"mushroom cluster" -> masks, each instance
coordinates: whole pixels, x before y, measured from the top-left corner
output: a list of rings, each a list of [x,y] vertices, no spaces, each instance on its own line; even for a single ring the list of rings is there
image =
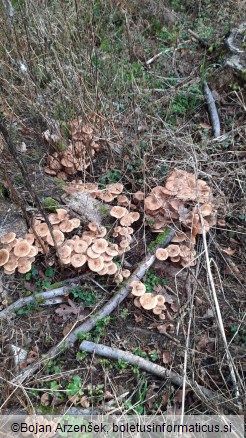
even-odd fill
[[[110,211],[110,215],[119,221],[120,225],[116,225],[113,230],[113,237],[119,238],[119,245],[120,255],[130,250],[130,244],[132,240],[132,235],[134,231],[131,225],[135,222],[139,220],[140,216],[139,212],[129,212],[126,207],[118,206],[114,206]]]
[[[47,164],[44,170],[49,175],[57,176],[59,179],[66,180],[68,175],[73,175],[80,171],[82,171],[90,166],[91,160],[100,149],[100,145],[96,140],[92,127],[88,125],[83,125],[82,120],[79,118],[71,121],[70,124],[71,142],[64,152],[55,152],[47,157]]]
[[[165,299],[163,295],[154,295],[151,293],[146,292],[146,288],[145,284],[137,280],[133,280],[130,285],[132,289],[131,292],[132,295],[135,296],[134,301],[134,305],[138,308],[142,308],[146,310],[151,310],[154,314],[159,316],[160,319],[165,319],[165,315],[164,311],[166,310]]]
[[[50,247],[54,247],[54,242],[50,232],[48,226],[42,217],[37,215],[34,219],[32,227],[28,231],[23,238],[16,238],[16,234],[11,232],[0,238],[1,247],[0,252],[0,266],[3,266],[5,274],[12,275],[15,271],[17,269],[19,273],[24,274],[31,270],[31,265],[34,261],[38,253],[47,253]],[[69,233],[80,226],[80,220],[76,218],[70,219],[67,210],[61,208],[56,210],[56,213],[51,213],[48,217],[51,224],[54,237],[56,241],[56,245],[60,248],[65,240],[65,235]]]
[[[17,239],[15,233],[11,232],[0,238],[2,248],[0,250],[0,266],[3,266],[5,275],[12,275],[17,268],[19,272],[23,274],[27,272],[31,269],[31,265],[35,259],[38,252],[37,248],[33,245],[34,239]]]
[[[172,262],[178,262],[183,266],[194,266],[195,263],[194,258],[196,254],[194,249],[197,235],[202,233],[202,227],[204,226],[207,233],[210,228],[216,224],[216,212],[212,204],[212,200],[211,189],[204,180],[197,180],[193,174],[176,169],[168,176],[164,187],[160,186],[153,188],[150,194],[145,198],[144,202],[145,206],[146,218],[153,232],[162,232],[167,224],[175,223],[176,227],[184,229],[184,231],[177,232],[171,243],[180,243],[180,245],[171,245],[165,249],[159,249],[156,255],[159,260],[166,260],[169,256]],[[200,209],[194,204],[200,203]],[[203,219],[201,222],[201,215]]]
[[[169,258],[171,262],[181,264],[182,267],[195,266],[196,264],[196,252],[194,248],[195,245],[188,238],[184,233],[176,233],[172,241],[172,243],[165,248],[161,248],[157,249],[156,254],[155,253],[157,259],[163,261],[167,260]],[[182,241],[182,244],[175,244]]]

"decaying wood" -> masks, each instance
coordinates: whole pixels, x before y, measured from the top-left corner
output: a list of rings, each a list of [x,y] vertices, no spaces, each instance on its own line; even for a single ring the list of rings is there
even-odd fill
[[[6,318],[8,316],[12,313],[13,313],[25,306],[31,303],[37,303],[37,305],[46,300],[54,298],[60,296],[64,295],[69,292],[69,288],[64,286],[56,289],[38,293],[37,295],[28,296],[28,297],[21,298],[0,312],[0,319]],[[74,287],[79,286],[79,283],[78,283],[70,286],[70,287]]]
[[[213,96],[211,91],[209,88],[207,83],[205,81],[204,88],[204,93],[208,107],[210,118],[212,124],[214,136],[215,138],[220,137],[221,133],[220,124],[220,122],[217,110]]]
[[[96,221],[100,226],[109,214],[110,207],[106,205],[98,200],[92,197],[87,191],[83,193],[77,193],[75,196],[66,194],[61,197],[62,201],[65,203],[66,207],[75,212],[79,215],[80,219],[83,224],[88,224],[88,222]]]
[[[4,236],[10,232],[15,232],[17,236],[18,237],[22,237],[27,231],[27,227],[26,222],[20,214],[19,210],[16,205],[9,202],[10,201],[7,202],[1,199],[0,202],[0,237]]]
[[[115,308],[127,297],[131,290],[130,284],[135,280],[140,280],[152,265],[156,259],[155,252],[158,247],[166,247],[172,239],[176,231],[170,230],[162,244],[156,246],[156,248],[140,264],[129,278],[125,285],[123,285],[115,295],[110,299],[108,303],[103,306],[101,310],[98,311],[96,315],[91,316],[83,323],[72,331],[57,345],[50,349],[46,355],[39,361],[26,368],[14,378],[11,382],[14,387],[22,383],[29,378],[43,365],[49,360],[55,357],[65,350],[72,347],[77,340],[77,335],[91,331],[96,326],[97,322],[101,320],[112,313]]]

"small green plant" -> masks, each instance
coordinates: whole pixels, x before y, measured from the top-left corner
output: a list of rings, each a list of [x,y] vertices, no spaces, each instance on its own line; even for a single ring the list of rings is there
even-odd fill
[[[147,380],[143,377],[140,381],[138,389],[132,401],[128,401],[125,403],[125,407],[131,411],[127,413],[129,414],[136,414],[142,415],[144,412],[144,408],[143,404],[144,404],[147,392]]]
[[[146,277],[144,283],[146,287],[146,290],[148,293],[152,293],[153,291],[154,286],[160,285],[161,286],[167,284],[167,280],[164,278],[161,279],[155,275],[154,271],[151,269],[149,269],[148,273],[147,271]]]
[[[125,307],[126,308],[122,309],[120,316],[122,320],[126,320],[129,314],[129,312],[127,308]]]
[[[61,373],[61,367],[57,364],[56,360],[49,360],[48,364],[47,365],[47,373],[50,374],[56,374]]]
[[[33,282],[35,285],[36,291],[41,291],[50,287],[51,287],[51,279],[53,278],[54,274],[54,270],[50,267],[48,267],[44,272],[44,276],[47,278],[42,278],[39,271],[34,267],[36,266],[32,266],[32,270],[25,275],[25,280]]]
[[[16,312],[17,315],[29,315],[34,311],[40,310],[39,309],[39,307],[37,303],[38,302],[32,301],[25,306],[18,310]]]
[[[66,391],[68,396],[74,396],[76,395],[81,396],[85,393],[84,392],[82,389],[82,384],[80,376],[76,375],[74,376],[73,377],[72,382],[67,385],[66,387]]]
[[[83,361],[87,355],[87,352],[83,351],[79,351],[81,352],[77,352],[76,357],[76,358],[79,362],[83,362]]]
[[[102,384],[100,384],[96,386],[92,386],[88,387],[88,393],[91,397],[94,405],[95,402],[96,403],[100,402],[104,400],[104,385]]]
[[[236,325],[232,325],[230,328],[230,338],[232,338],[232,342],[238,345],[238,344],[242,344],[246,346],[246,328],[242,327],[243,326],[239,327]]]
[[[122,172],[118,169],[113,169],[115,168],[108,170],[104,175],[99,178],[99,184],[104,187],[109,183],[115,183],[119,181],[122,177]]]
[[[50,197],[46,197],[48,198],[44,198],[43,203],[44,207],[49,211],[52,212],[56,212],[56,209],[59,208],[59,202],[54,199]]]
[[[81,303],[81,304],[85,306],[89,306],[93,305],[96,301],[96,298],[94,293],[88,287],[84,287],[78,286],[78,287],[71,289],[70,292],[72,294],[73,298],[78,299]]]

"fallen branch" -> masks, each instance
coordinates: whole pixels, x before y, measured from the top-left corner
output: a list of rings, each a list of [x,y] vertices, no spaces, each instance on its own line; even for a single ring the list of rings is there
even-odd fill
[[[87,341],[83,341],[80,345],[80,350],[85,351],[89,353],[94,353],[107,358],[112,359],[118,360],[122,360],[133,366],[137,366],[146,371],[155,375],[160,378],[168,379],[174,384],[178,386],[183,386],[183,377],[177,373],[143,358],[135,355],[130,352],[117,349],[106,346],[102,344],[97,344],[93,342]],[[192,390],[196,389],[203,398],[205,397],[218,408],[218,404],[226,404],[228,407],[228,401],[220,395],[200,385],[196,382],[192,382],[186,378],[186,385],[190,387]],[[234,408],[235,411],[235,405]]]
[[[208,107],[209,112],[213,130],[214,136],[216,138],[220,137],[221,133],[220,124],[220,122],[217,110],[213,96],[211,91],[208,86],[206,82],[204,84],[204,93]]]
[[[32,302],[37,302],[37,304],[42,304],[44,303],[39,301],[43,300],[47,300],[52,299],[56,297],[66,295],[64,294],[69,293],[69,289],[80,286],[79,279],[85,280],[89,276],[85,274],[74,278],[65,280],[59,283],[61,287],[38,293],[34,295],[27,297],[21,298],[0,312],[0,319],[7,317],[10,314],[15,312],[26,305]],[[89,279],[93,282],[95,280]]]
[[[162,244],[156,246],[156,247],[139,266],[129,278],[126,284],[122,286],[118,292],[111,299],[97,314],[90,317],[82,324],[73,330],[57,345],[50,349],[46,355],[39,361],[26,368],[10,382],[15,386],[18,386],[31,376],[39,369],[41,365],[60,354],[60,353],[73,346],[77,340],[77,335],[80,333],[86,333],[92,330],[96,326],[97,322],[101,320],[113,312],[114,309],[127,297],[131,290],[130,285],[132,281],[141,279],[152,265],[155,260],[155,252],[158,247],[166,247],[170,242],[175,234],[175,231],[167,229]]]
[[[0,319],[7,317],[10,314],[15,312],[25,306],[29,304],[34,302],[38,304],[44,303],[41,301],[53,298],[64,295],[69,292],[68,291],[68,286],[64,286],[53,290],[49,290],[44,292],[36,293],[38,294],[30,296],[22,298],[21,298],[0,312]],[[74,287],[78,286],[80,284],[77,284],[79,283],[71,285]]]

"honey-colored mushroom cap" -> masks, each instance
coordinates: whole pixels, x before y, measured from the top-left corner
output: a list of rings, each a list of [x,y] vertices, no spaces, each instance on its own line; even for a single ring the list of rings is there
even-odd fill
[[[5,235],[0,238],[0,242],[3,244],[7,244],[13,241],[16,237],[16,233],[12,232],[9,233]]]
[[[31,245],[25,240],[19,240],[15,246],[14,249],[14,255],[18,257],[23,257],[27,256],[30,251],[31,247]]]
[[[166,260],[169,256],[167,249],[161,248],[159,248],[157,249],[155,254],[157,259],[162,261]]]
[[[141,281],[135,280],[133,281],[132,281],[130,285],[132,288],[131,293],[135,296],[140,296],[144,295],[146,290],[146,287]]]
[[[2,266],[6,264],[8,262],[9,258],[9,252],[5,249],[1,249],[0,252],[0,266]]]
[[[120,219],[125,216],[128,212],[128,210],[124,207],[118,206],[114,206],[110,211],[110,215],[115,218]]]
[[[144,295],[140,296],[140,298],[139,300],[141,305],[144,309],[149,310],[153,309],[157,304],[157,300],[156,296],[154,296],[150,293],[145,293]]]

